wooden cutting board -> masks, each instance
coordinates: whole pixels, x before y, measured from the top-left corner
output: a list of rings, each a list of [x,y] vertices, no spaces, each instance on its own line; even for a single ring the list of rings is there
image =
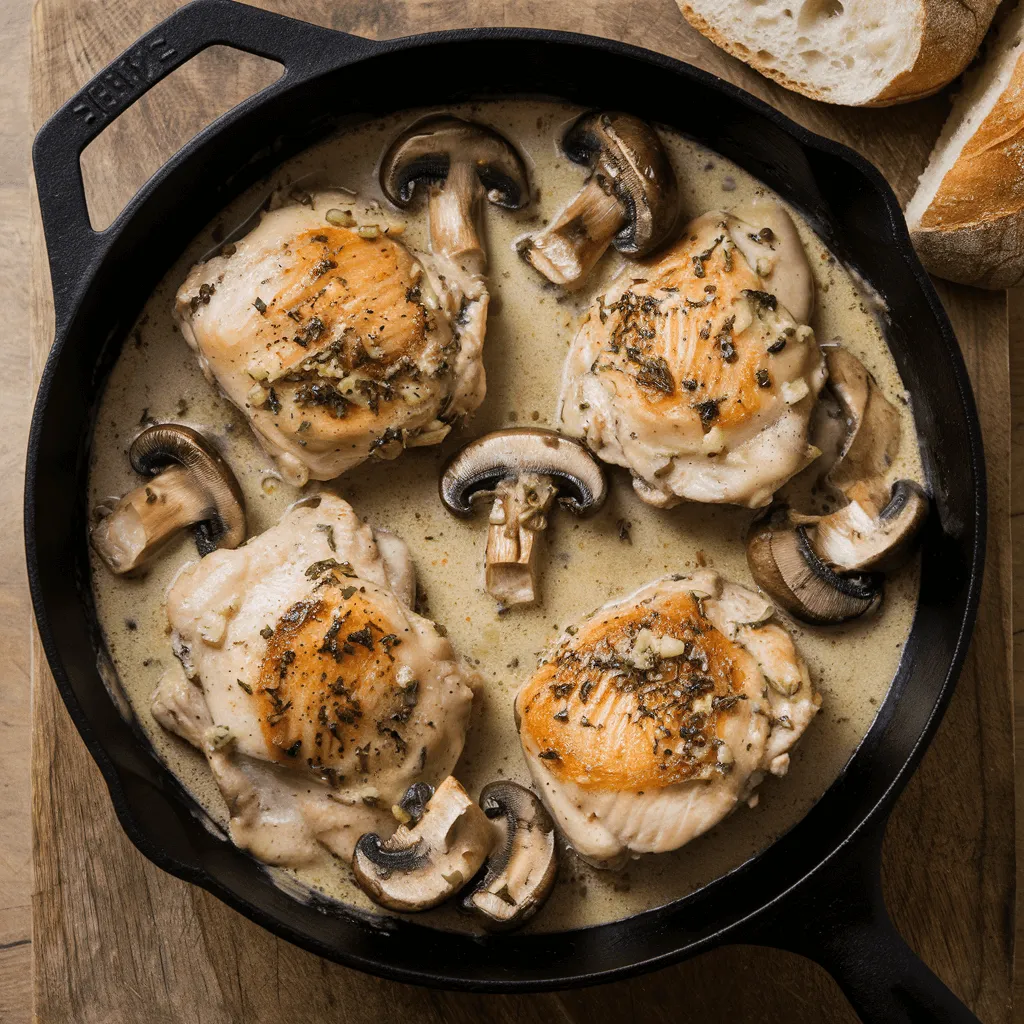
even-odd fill
[[[857,1020],[835,984],[818,966],[797,956],[755,947],[724,948],[651,976],[583,991],[522,997],[491,997],[432,992],[373,979],[313,957],[269,935],[205,893],[156,870],[120,832],[99,774],[65,713],[36,643],[33,706],[34,916],[35,1014],[45,1024],[200,1022],[204,1024],[429,1021],[687,1021],[840,1022]],[[986,1022],[1010,1022],[1014,916],[1014,811],[1011,697],[1011,559],[1009,513],[1009,379],[1005,296],[943,285],[940,291],[960,340],[980,404],[989,471],[989,558],[977,630],[965,670],[939,733],[894,813],[886,839],[884,876],[887,905],[904,936],[953,990]],[[263,6],[339,29],[380,38],[462,26],[527,25],[602,35],[662,51],[734,81],[818,132],[853,146],[880,167],[905,202],[949,107],[945,96],[889,110],[844,110],[816,104],[785,92],[722,53],[684,24],[672,0],[423,0],[419,2],[280,0]],[[95,221],[106,224],[140,183],[199,128],[274,77],[264,62],[217,48],[181,69],[114,124],[87,152],[84,162]],[[33,118],[36,126],[127,45],[174,9],[173,0],[36,0],[33,28]],[[37,377],[53,332],[45,258],[38,223],[34,243],[34,326],[32,342]]]

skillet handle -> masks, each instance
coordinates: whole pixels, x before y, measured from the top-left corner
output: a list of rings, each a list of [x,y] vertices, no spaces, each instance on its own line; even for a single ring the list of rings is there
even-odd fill
[[[64,311],[72,308],[85,269],[103,248],[107,237],[125,216],[125,210],[109,228],[97,233],[90,224],[80,163],[81,153],[109,124],[161,80],[209,46],[221,44],[282,63],[286,72],[258,95],[262,97],[315,74],[328,65],[337,66],[339,53],[355,58],[375,46],[371,41],[299,21],[230,0],[192,0],[134,43],[70,99],[40,128],[33,146],[33,163],[51,273],[58,326]],[[252,96],[219,119],[218,124],[243,114],[257,98]]]
[[[881,849],[887,815],[883,815],[858,839],[853,839],[830,862],[788,894],[760,928],[759,941],[806,956],[822,965],[837,981],[864,1024],[978,1024],[978,1019],[942,982],[909,947],[893,926],[884,904],[881,882]]]

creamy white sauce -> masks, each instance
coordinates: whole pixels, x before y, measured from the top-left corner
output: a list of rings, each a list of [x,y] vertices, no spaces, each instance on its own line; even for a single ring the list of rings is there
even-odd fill
[[[626,471],[610,467],[611,496],[601,513],[582,521],[559,509],[547,532],[540,606],[500,615],[482,580],[486,514],[466,523],[448,516],[437,497],[438,470],[449,453],[475,435],[508,425],[552,425],[561,367],[579,312],[622,265],[616,253],[605,257],[584,292],[569,298],[543,281],[514,251],[514,240],[552,216],[578,189],[587,173],[561,156],[556,142],[579,109],[566,103],[510,99],[448,108],[457,114],[489,123],[515,141],[527,160],[538,199],[525,211],[513,214],[489,206],[485,214],[492,299],[485,351],[488,391],[485,403],[469,424],[440,447],[409,450],[394,462],[365,464],[331,485],[371,524],[397,532],[410,544],[430,617],[446,625],[457,650],[471,660],[485,680],[475,699],[470,735],[455,773],[474,797],[489,780],[502,777],[530,784],[512,719],[512,699],[543,647],[565,627],[600,605],[663,575],[706,565],[751,586],[742,540],[754,513],[733,507],[684,505],[668,512],[646,507],[634,495]],[[744,808],[683,850],[635,862],[623,873],[599,872],[564,852],[555,892],[530,929],[561,929],[618,919],[678,899],[742,863],[795,824],[834,780],[867,731],[895,673],[917,602],[918,573],[916,563],[889,577],[883,610],[870,620],[828,630],[789,624],[825,702],[795,753],[788,777],[764,782],[756,809]],[[425,211],[388,209],[376,181],[376,164],[391,138],[425,112],[416,110],[356,126],[298,156],[240,198],[195,239],[156,289],[111,375],[95,427],[89,506],[137,485],[125,453],[144,418],[190,424],[215,436],[237,474],[248,503],[250,536],[265,530],[302,494],[281,481],[242,418],[206,381],[171,319],[172,296],[192,264],[253,212],[274,186],[291,183],[340,185],[358,191],[351,208],[361,223],[405,223],[404,243],[426,248]],[[228,813],[200,754],[156,726],[149,709],[150,694],[172,657],[163,598],[171,579],[197,552],[187,535],[163,552],[142,579],[116,578],[93,556],[95,606],[121,684],[154,748],[215,821],[225,825]],[[903,387],[876,318],[851,277],[796,215],[818,287],[813,325],[820,343],[838,339],[862,360],[903,415],[903,443],[894,475],[922,479],[919,453]],[[687,217],[771,193],[737,166],[675,133],[665,131]],[[348,867],[338,862],[322,872],[276,872],[290,892],[309,885],[353,906],[382,913],[352,884]],[[820,470],[813,466],[790,489],[807,510]],[[445,929],[469,927],[453,909],[446,907],[420,918]]]

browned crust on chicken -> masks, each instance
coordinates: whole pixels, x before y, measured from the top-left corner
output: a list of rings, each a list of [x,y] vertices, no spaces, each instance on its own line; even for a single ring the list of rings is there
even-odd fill
[[[687,780],[711,778],[729,768],[716,760],[723,722],[745,697],[743,680],[758,668],[749,654],[714,627],[703,614],[699,598],[679,592],[659,603],[616,608],[585,623],[574,636],[568,637],[525,686],[516,701],[522,730],[533,739],[550,774],[587,790],[659,789]],[[649,667],[639,667],[634,652],[642,629],[657,639],[670,636],[686,646],[680,656],[665,658],[650,652]]]
[[[715,230],[685,235],[673,248],[637,268],[634,283],[609,305],[600,304],[595,312],[607,339],[594,370],[614,374],[621,401],[630,403],[639,416],[652,419],[665,417],[699,426],[706,433],[713,426],[727,427],[749,421],[777,398],[767,346],[785,338],[781,335],[761,344],[764,326],[745,334],[748,324],[737,324],[737,300],[750,307],[754,323],[766,302],[774,311],[775,299],[761,290],[761,281],[734,247],[724,223]],[[682,317],[670,312],[676,293],[681,295],[688,315]]]
[[[369,737],[403,755],[407,746],[401,731],[416,704],[416,683],[399,686],[392,652],[404,639],[389,629],[388,621],[357,579],[347,579],[342,570],[331,568],[325,582],[310,599],[297,602],[282,615],[268,639],[257,685],[252,689],[267,750],[275,761],[294,766],[299,763],[330,778],[346,751],[362,751],[364,764],[370,753]]]

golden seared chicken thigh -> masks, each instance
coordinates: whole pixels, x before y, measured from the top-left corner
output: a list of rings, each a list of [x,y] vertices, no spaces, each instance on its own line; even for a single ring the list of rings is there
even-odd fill
[[[476,410],[486,393],[482,354],[488,299],[484,278],[439,254],[416,253],[386,234],[340,226],[352,201],[342,193],[316,192],[305,203],[291,202],[264,215],[258,226],[234,245],[234,251],[195,266],[177,294],[176,315],[184,337],[196,352],[204,372],[246,416],[261,443],[290,483],[332,479],[373,455],[390,459],[405,447],[437,443],[449,432],[451,422]]]
[[[462,749],[476,678],[434,624],[411,610],[415,582],[407,549],[394,535],[375,534],[342,499],[324,493],[317,506],[293,507],[275,526],[236,550],[218,550],[185,568],[168,591],[167,609],[178,666],[166,674],[153,697],[156,720],[203,751],[229,808],[232,840],[266,862],[294,866],[315,861],[326,849],[348,859],[360,834],[394,828],[390,810],[414,781],[436,784],[450,774]]]
[[[522,746],[539,794],[579,856],[598,867],[620,867],[631,856],[675,850],[710,828],[751,796],[767,772],[780,775],[788,769],[789,752],[815,714],[821,702],[788,633],[769,621],[775,609],[767,600],[708,571],[689,576],[662,579],[600,610],[565,635],[518,694],[515,707]]]
[[[627,266],[605,294],[596,299],[573,342],[564,369],[558,416],[565,432],[582,437],[603,460],[630,468],[639,497],[651,504],[667,508],[684,500],[733,503],[756,507],[769,503],[775,490],[819,454],[808,442],[808,423],[826,374],[824,362],[808,322],[813,304],[813,283],[804,249],[789,215],[774,202],[757,201],[730,213],[713,210],[685,226],[677,242],[658,256]]]

